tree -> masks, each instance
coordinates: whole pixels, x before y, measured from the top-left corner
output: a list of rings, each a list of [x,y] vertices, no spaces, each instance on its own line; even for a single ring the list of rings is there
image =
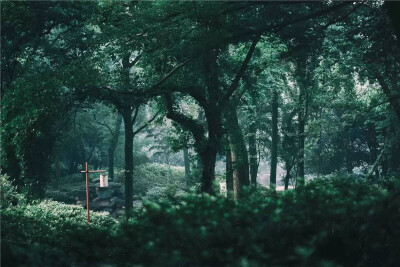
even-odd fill
[[[272,126],[271,124],[272,132],[272,141],[271,162],[270,183],[270,187],[273,188],[276,186],[276,171],[277,167],[278,151],[278,102],[278,94],[276,90],[273,90],[272,103]]]

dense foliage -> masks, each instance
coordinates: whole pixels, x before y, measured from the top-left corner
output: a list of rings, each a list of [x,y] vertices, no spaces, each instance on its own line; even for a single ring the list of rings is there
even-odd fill
[[[400,47],[399,2],[377,1],[285,1],[281,2],[213,1],[2,1],[1,6],[1,120],[0,126],[2,246],[5,265],[159,265],[208,266],[214,265],[265,266],[400,266],[396,251],[399,247],[400,101]],[[113,183],[106,189],[92,182],[87,193],[82,172],[86,162],[91,170],[103,170]],[[81,205],[85,204],[89,195],[93,210],[107,210],[111,215],[95,213],[91,224],[84,223],[85,211],[80,207],[51,201],[45,198]]]
[[[157,203],[148,202],[127,221],[117,222],[104,215],[94,213],[92,223],[86,224],[84,209],[49,201],[30,204],[22,204],[2,210],[2,255],[8,255],[5,265],[25,264],[36,265],[64,265],[107,264],[118,265],[143,264],[147,266],[169,265],[200,266],[220,265],[259,266],[271,265],[278,266],[358,266],[397,266],[400,262],[397,250],[400,244],[400,184],[396,181],[387,181],[379,185],[348,177],[336,177],[329,179],[317,179],[300,189],[278,193],[268,190],[253,192],[249,191],[239,203],[220,196],[190,194],[179,200],[169,198]]]

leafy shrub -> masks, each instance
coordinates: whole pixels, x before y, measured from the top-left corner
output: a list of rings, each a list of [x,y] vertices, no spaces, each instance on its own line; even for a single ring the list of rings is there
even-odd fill
[[[17,193],[16,189],[11,183],[9,179],[11,179],[6,175],[0,174],[1,197],[1,209],[4,209],[13,205],[17,205],[18,203],[22,204],[25,200],[25,197],[21,194]]]
[[[63,185],[61,186],[72,184],[81,183],[85,181],[84,174],[80,173],[76,173],[76,174],[69,175],[61,177],[57,180],[53,181],[52,182],[51,184],[59,186]],[[93,180],[93,175],[91,177]]]
[[[40,266],[50,266],[57,263],[57,266],[71,266],[71,260],[80,259],[80,264],[82,264],[82,259],[88,262],[92,262],[100,259],[104,250],[107,250],[107,243],[110,239],[110,231],[117,222],[105,213],[91,212],[91,224],[87,223],[86,218],[86,211],[80,206],[62,204],[54,201],[45,200],[45,201],[8,208],[1,211],[2,222],[1,226],[2,238],[2,255],[8,255],[2,259],[5,266],[17,266],[21,265]]]
[[[191,194],[186,196],[182,201],[166,200],[160,203],[145,202],[143,210],[119,228],[120,244],[117,248],[120,263],[131,262],[157,266],[161,265],[206,266],[235,265],[266,266],[339,266],[398,266],[400,262],[397,249],[400,245],[400,187],[392,183],[390,188],[369,184],[365,182],[346,179],[337,179],[329,180],[317,179],[303,188],[280,193],[264,190],[249,192],[241,201],[237,202],[221,197]],[[138,248],[130,253],[123,253],[129,245]]]
[[[255,191],[249,190],[239,202],[219,196],[214,196],[191,193],[177,199],[170,197],[156,203],[148,201],[143,202],[143,208],[136,210],[132,218],[118,223],[102,214],[93,214],[93,224],[85,223],[85,213],[83,209],[50,201],[19,207],[9,208],[2,212],[2,221],[3,245],[12,252],[4,254],[21,260],[31,257],[22,249],[33,243],[35,255],[45,255],[40,260],[41,265],[46,265],[56,255],[61,259],[67,259],[66,265],[107,263],[118,265],[169,266],[349,266],[400,266],[400,258],[398,251],[400,244],[400,184],[398,180],[386,181],[380,185],[350,178],[316,179],[299,189],[282,192],[276,192],[264,189]]]
[[[169,188],[174,187],[177,189],[182,189],[186,188],[184,167],[169,166],[165,164],[150,163],[152,164],[143,164],[135,167],[133,176],[134,178],[134,184],[133,186],[135,195],[136,194],[145,196],[150,189],[154,188]],[[116,176],[117,181],[123,182],[124,180],[123,172],[119,172]]]

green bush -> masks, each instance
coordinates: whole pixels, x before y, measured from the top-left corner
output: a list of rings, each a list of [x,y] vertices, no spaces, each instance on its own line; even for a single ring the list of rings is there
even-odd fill
[[[16,188],[11,184],[10,179],[7,175],[0,174],[0,178],[1,196],[1,209],[4,209],[13,205],[17,205],[18,203],[23,204],[25,201],[25,197],[21,194],[17,193]]]
[[[150,189],[155,188],[169,188],[174,187],[178,190],[186,188],[184,167],[169,166],[165,164],[150,163],[136,166],[133,173],[134,181],[133,187],[135,194],[145,196]],[[123,172],[118,172],[116,176],[117,181],[124,183],[124,176]]]
[[[93,223],[86,224],[84,209],[49,201],[23,206],[12,207],[2,211],[3,246],[8,250],[6,257],[18,262],[31,258],[47,266],[55,258],[66,265],[102,264],[156,266],[400,266],[400,256],[397,251],[400,246],[400,182],[393,180],[378,185],[350,178],[316,179],[302,188],[279,193],[268,190],[248,191],[240,201],[229,200],[221,196],[202,195],[193,193],[177,198],[167,197],[157,203],[145,201],[141,209],[136,211],[128,221],[117,222],[103,214],[93,213]],[[24,250],[34,243],[32,255]]]
[[[164,265],[203,266],[241,265],[262,266],[399,266],[400,260],[397,250],[400,245],[400,187],[395,182],[385,187],[347,179],[337,179],[329,180],[317,179],[301,189],[278,193],[267,190],[261,190],[257,192],[249,192],[241,201],[237,202],[221,197],[194,194],[188,195],[181,201],[170,200],[159,203],[145,202],[143,210],[132,219],[118,227],[119,244],[117,248],[119,263],[130,262],[154,266]],[[129,253],[124,253],[129,245],[138,248]]]
[[[110,233],[117,222],[105,213],[91,212],[91,224],[87,223],[86,218],[86,212],[82,207],[74,205],[67,205],[53,201],[45,200],[45,201],[11,207],[1,211],[2,253],[3,257],[2,262],[5,266],[18,266],[22,265],[37,266],[53,266],[55,263],[58,266],[71,266],[76,259],[81,259],[75,263],[82,264],[82,261],[87,262],[95,262],[99,260],[105,251],[110,250],[108,246],[111,237]],[[102,261],[107,261],[107,259],[102,259]]]

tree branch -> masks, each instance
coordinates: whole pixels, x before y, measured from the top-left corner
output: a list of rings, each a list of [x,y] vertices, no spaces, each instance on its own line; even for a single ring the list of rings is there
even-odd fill
[[[137,130],[133,132],[133,136],[134,136],[144,129],[152,123],[161,111],[162,110],[158,110],[153,117],[149,120],[143,125],[137,129]]]
[[[392,100],[395,99],[399,99],[400,97],[400,95],[396,96],[394,96],[390,97],[386,100],[378,103],[374,105],[372,105],[366,109],[366,111],[370,111],[375,108],[384,104],[388,103]]]
[[[136,58],[131,62],[129,61],[130,59],[131,54],[130,53],[127,57],[123,58],[122,62],[123,68],[130,68],[136,65],[137,63],[143,55],[143,53],[136,56]]]
[[[221,100],[220,105],[222,106],[226,104],[226,103],[238,87],[240,81],[242,77],[248,66],[248,64],[255,50],[255,48],[260,38],[260,34],[259,36],[255,37],[244,60],[243,61],[240,69],[236,75],[229,88],[228,89],[227,93],[225,94]]]
[[[283,22],[275,25],[268,25],[259,29],[255,30],[250,30],[246,32],[233,36],[227,39],[228,44],[230,42],[238,41],[242,40],[250,35],[255,35],[253,36],[261,35],[268,31],[275,30],[279,31],[280,30],[290,25],[291,25],[311,19],[324,15],[333,11],[352,4],[352,2],[344,2],[327,8],[299,18],[294,19],[290,21]]]
[[[191,58],[187,60],[186,60],[179,65],[172,69],[168,74],[151,86],[150,87],[148,90],[150,90],[156,88],[163,83],[171,76],[180,69],[187,64],[193,60],[195,58]]]
[[[135,124],[137,117],[139,111],[140,105],[138,105],[135,110],[131,121],[133,125],[134,124]]]
[[[110,132],[113,137],[114,137],[114,132],[112,130],[107,124],[99,122],[98,120],[97,122],[96,116],[97,115],[93,114],[93,117],[96,123],[107,128]]]
[[[204,133],[205,131],[202,125],[197,122],[191,118],[188,117],[179,112],[175,111],[173,105],[173,100],[171,95],[169,94],[168,94],[164,96],[166,101],[167,111],[167,118],[168,118],[180,124],[192,133],[197,143],[201,143],[204,139]]]

